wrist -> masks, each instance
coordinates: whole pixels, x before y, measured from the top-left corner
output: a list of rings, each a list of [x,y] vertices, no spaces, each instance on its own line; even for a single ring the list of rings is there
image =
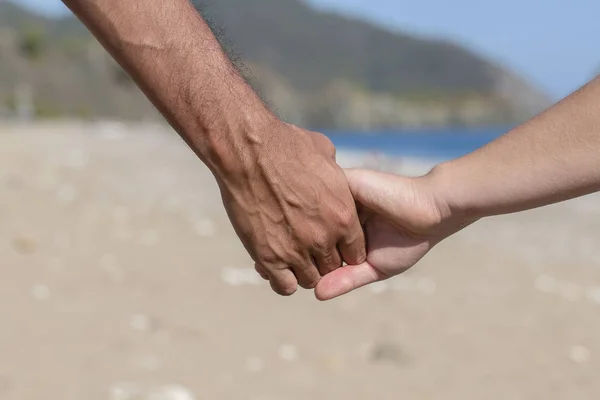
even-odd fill
[[[471,224],[486,216],[482,209],[478,208],[473,197],[474,193],[467,188],[467,177],[461,174],[460,166],[454,161],[448,161],[437,166],[425,177],[429,182],[432,188],[434,200],[440,213],[443,224],[455,225],[461,228]]]
[[[217,124],[205,131],[207,144],[204,148],[202,157],[217,179],[233,178],[240,175],[245,176],[250,171],[256,168],[262,149],[268,141],[269,134],[275,130],[275,126],[281,123],[278,119],[271,115],[265,114],[244,115],[236,112],[232,120],[228,120],[223,124]]]
[[[256,165],[258,154],[268,140],[269,135],[282,123],[260,100],[249,87],[247,94],[230,95],[228,100],[223,96],[219,101],[209,105],[197,100],[198,107],[192,113],[192,123],[188,129],[184,129],[184,138],[196,153],[209,168],[218,180],[243,174]]]

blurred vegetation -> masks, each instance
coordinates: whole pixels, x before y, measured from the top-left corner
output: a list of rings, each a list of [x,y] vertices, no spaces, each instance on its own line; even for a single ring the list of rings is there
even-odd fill
[[[77,107],[74,109],[72,114],[80,119],[85,120],[89,120],[93,119],[93,111],[88,108],[84,106],[79,106],[81,107]]]
[[[34,112],[36,117],[44,119],[49,119],[62,117],[64,113],[58,105],[52,103],[48,103],[38,103],[34,105]]]
[[[35,103],[33,106],[33,111],[35,116],[39,118],[57,118],[61,117],[65,115],[64,111],[58,106],[54,104],[46,102],[41,103]],[[4,108],[9,111],[14,112],[17,110],[17,105],[16,100],[14,94],[6,98],[4,102]]]
[[[30,61],[37,61],[41,57],[44,50],[46,35],[42,27],[37,26],[24,26],[19,33],[19,48],[22,55]]]
[[[14,95],[10,94],[12,95],[9,95],[5,98],[4,105],[7,110],[11,112],[15,112],[16,110],[16,101]]]
[[[303,0],[210,0],[203,2],[195,1],[232,60],[258,92],[287,121],[315,128],[374,128],[394,126],[484,123],[501,119],[512,120],[529,116],[549,104],[546,97],[514,75],[455,44],[417,37],[401,32],[394,32],[360,20],[312,9]],[[137,88],[128,74],[110,58],[84,27],[73,17],[47,18],[28,11],[10,2],[0,0],[0,98],[10,99],[17,83],[28,83],[33,90],[36,115],[46,117],[62,115],[83,118],[161,118]],[[28,68],[33,60],[36,68]]]
[[[84,56],[88,48],[90,40],[88,38],[76,37],[67,37],[60,40],[57,45],[62,51],[66,55],[70,58],[79,58]]]

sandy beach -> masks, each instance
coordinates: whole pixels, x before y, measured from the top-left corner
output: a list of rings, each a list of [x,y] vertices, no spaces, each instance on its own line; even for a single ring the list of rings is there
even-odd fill
[[[328,303],[319,303],[308,290],[286,299],[276,296],[258,276],[227,220],[213,177],[176,135],[162,126],[109,123],[60,123],[24,125],[0,124],[0,399],[127,400],[234,400],[485,399],[600,399],[600,196],[592,196],[531,212],[483,221],[443,243],[408,274]],[[413,175],[428,167],[425,163],[370,159],[366,154],[339,151],[342,167],[366,165]]]

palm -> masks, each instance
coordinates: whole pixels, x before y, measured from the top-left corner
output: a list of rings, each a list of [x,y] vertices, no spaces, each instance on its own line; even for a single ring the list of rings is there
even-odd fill
[[[365,231],[368,238],[368,253],[367,262],[375,269],[386,277],[394,276],[404,272],[418,262],[432,247],[432,240],[426,236],[420,236],[412,233],[400,226],[397,226],[378,215],[372,215],[364,226]]]
[[[440,213],[435,200],[426,185],[417,184],[418,180],[368,171],[348,171],[349,184],[359,208],[367,240],[368,260],[361,265],[349,266],[339,269],[324,277],[316,288],[316,294],[319,299],[326,300],[336,297],[363,286],[401,274],[416,264],[436,244],[447,236],[441,226]]]

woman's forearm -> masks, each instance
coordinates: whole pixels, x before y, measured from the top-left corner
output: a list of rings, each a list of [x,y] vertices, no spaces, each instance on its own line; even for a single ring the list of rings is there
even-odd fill
[[[521,211],[562,201],[592,193],[600,190],[600,78],[596,78],[586,86],[530,121],[520,126],[481,149],[459,159],[443,164],[432,171],[431,176],[441,190],[441,196],[447,206],[447,212],[454,214],[463,214],[475,219],[487,216]]]

